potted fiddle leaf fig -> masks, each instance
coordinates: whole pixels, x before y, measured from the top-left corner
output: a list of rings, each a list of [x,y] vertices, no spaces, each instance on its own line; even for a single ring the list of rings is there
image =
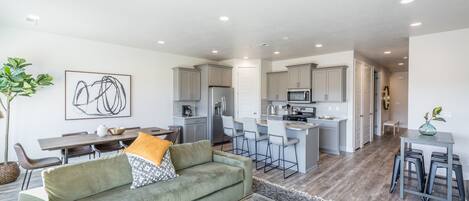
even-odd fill
[[[0,70],[0,93],[3,95],[0,99],[0,104],[1,108],[4,112],[0,116],[5,119],[4,161],[0,165],[0,184],[6,184],[15,181],[19,175],[19,168],[17,162],[8,161],[9,135],[11,104],[16,97],[21,96],[30,97],[35,94],[38,89],[44,86],[52,85],[52,76],[45,74],[40,74],[35,77],[33,75],[26,72],[26,68],[32,64],[26,62],[26,60],[22,58],[8,58],[7,61]]]

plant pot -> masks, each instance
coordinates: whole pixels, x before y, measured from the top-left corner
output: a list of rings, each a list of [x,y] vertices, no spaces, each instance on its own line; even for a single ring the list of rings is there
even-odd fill
[[[0,165],[0,185],[1,185],[13,182],[18,178],[20,174],[20,170],[18,165],[17,162],[8,162],[6,166],[3,162]]]
[[[433,136],[437,133],[437,131],[435,127],[429,122],[427,122],[425,123],[419,127],[419,131],[422,135]]]

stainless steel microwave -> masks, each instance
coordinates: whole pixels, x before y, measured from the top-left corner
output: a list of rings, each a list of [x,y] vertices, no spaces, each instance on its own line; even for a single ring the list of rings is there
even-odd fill
[[[287,101],[290,103],[311,103],[311,89],[289,89],[288,92],[287,97]]]

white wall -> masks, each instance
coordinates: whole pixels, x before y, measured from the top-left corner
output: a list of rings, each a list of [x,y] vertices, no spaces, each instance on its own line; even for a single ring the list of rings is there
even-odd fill
[[[171,68],[178,66],[189,66],[207,62],[207,60],[151,51],[92,41],[45,33],[1,27],[0,32],[0,61],[4,62],[7,57],[23,57],[33,64],[28,70],[32,73],[49,73],[55,78],[53,86],[42,89],[31,98],[19,97],[15,101],[12,106],[11,137],[10,147],[14,143],[18,142],[22,143],[32,157],[39,157],[49,155],[58,155],[58,152],[41,151],[37,142],[38,138],[56,137],[68,132],[87,131],[94,131],[100,123],[109,126],[155,126],[166,127],[172,123],[172,75]],[[122,118],[95,120],[82,120],[64,121],[64,70],[76,70],[128,74],[132,75],[132,118]],[[4,120],[0,120],[1,124],[0,132],[3,137]],[[10,160],[15,160],[15,155],[10,148]],[[3,139],[0,145],[3,159]]]
[[[408,116],[407,118],[408,110],[408,72],[393,72],[390,77],[390,95],[391,99],[390,112],[390,119],[395,120],[399,120],[400,124],[400,127],[407,128],[408,122]]]
[[[290,59],[284,60],[273,61],[271,67],[273,71],[283,71],[287,70],[286,66],[297,64],[310,63],[314,63],[318,64],[318,68],[344,65],[348,66],[347,71],[346,79],[347,91],[346,89],[347,102],[343,103],[320,103],[312,105],[317,108],[317,115],[332,115],[347,118],[347,129],[346,144],[345,151],[349,152],[353,152],[352,140],[353,138],[353,89],[354,55],[354,51],[346,51],[340,52],[313,56]]]
[[[416,129],[424,122],[423,116],[425,112],[430,111],[434,106],[439,105],[443,106],[443,111],[447,117],[447,123],[434,122],[437,129],[441,131],[448,131],[453,133],[455,142],[454,152],[461,155],[464,168],[464,174],[469,176],[469,133],[468,121],[469,109],[469,29],[458,30],[427,35],[410,38],[409,88],[409,106],[408,114],[409,128]]]

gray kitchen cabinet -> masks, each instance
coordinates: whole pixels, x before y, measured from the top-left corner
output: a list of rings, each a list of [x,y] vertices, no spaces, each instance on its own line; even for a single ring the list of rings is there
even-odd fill
[[[173,95],[174,93],[173,100],[176,101],[195,101],[200,100],[200,72],[196,69],[176,67],[177,68],[173,68]]]
[[[319,147],[321,151],[330,154],[339,155],[341,149],[343,150],[345,149],[346,127],[346,120],[344,119],[326,120],[324,119],[308,118],[309,123],[319,124]]]
[[[282,71],[280,72],[271,72],[267,73],[267,99],[270,101],[286,101],[287,97],[288,74],[286,71]]]
[[[312,75],[313,80],[312,91],[312,102],[344,102],[346,99],[346,66],[339,66],[337,67],[327,67],[313,70]]]
[[[173,120],[174,125],[178,125],[183,127],[181,139],[182,139],[182,143],[187,143],[194,142],[202,140],[206,140],[208,139],[207,128],[207,118],[205,117],[181,117],[177,116],[179,117],[174,117]]]
[[[231,87],[232,83],[232,71],[231,67],[227,67],[218,65],[209,65],[208,74],[208,82],[209,86],[218,86]]]
[[[297,88],[306,89],[310,89],[311,87],[311,72],[313,68],[317,66],[317,64],[311,63],[307,64],[301,64],[297,65],[287,66],[288,70],[288,88],[296,89]]]

